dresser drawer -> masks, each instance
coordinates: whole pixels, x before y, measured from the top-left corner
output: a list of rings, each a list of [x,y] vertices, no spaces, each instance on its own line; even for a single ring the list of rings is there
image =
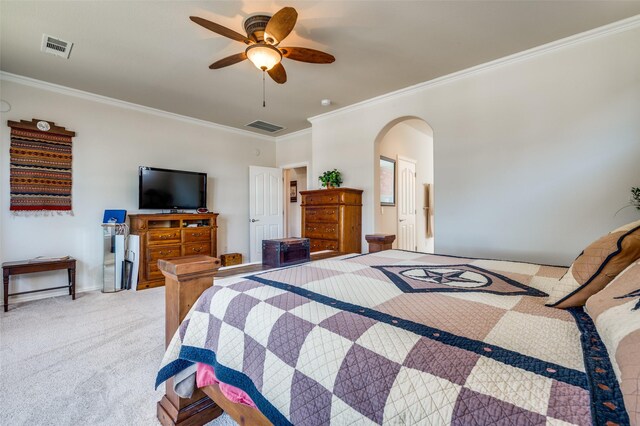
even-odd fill
[[[305,228],[305,237],[309,238],[330,239],[338,239],[338,224],[312,222],[313,223],[306,223]]]
[[[157,263],[157,261],[150,261],[149,263],[148,261],[147,272],[147,279],[151,280],[154,279],[161,278],[163,277],[162,273],[159,269]]]
[[[211,232],[210,228],[198,227],[182,229],[183,242],[205,242],[210,240],[211,236]]]
[[[182,250],[183,250],[182,255],[185,256],[202,254],[203,255],[211,255],[211,244],[208,242],[204,242],[200,243],[194,243],[184,244]]]
[[[337,204],[340,200],[340,193],[335,193],[325,194],[317,193],[315,194],[304,195],[303,204],[308,205],[318,205],[333,204]]]
[[[172,229],[161,229],[149,230],[147,234],[147,239],[149,244],[157,244],[176,243],[180,243],[180,239],[181,237],[179,229]]]
[[[337,223],[339,216],[339,207],[305,207],[305,220],[308,222],[326,222]]]
[[[158,259],[166,259],[173,258],[181,256],[181,245],[173,245],[171,246],[166,246],[149,248],[147,251],[148,255],[148,259],[150,263],[156,264]]]
[[[338,250],[338,242],[334,240],[311,239],[310,244],[310,252],[314,252],[326,250],[334,250],[334,251]]]

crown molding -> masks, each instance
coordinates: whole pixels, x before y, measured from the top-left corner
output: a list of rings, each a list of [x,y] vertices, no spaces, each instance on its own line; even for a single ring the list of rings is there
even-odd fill
[[[368,107],[408,95],[414,94],[429,88],[453,82],[492,69],[523,61],[574,45],[583,43],[591,40],[605,37],[640,27],[640,14],[600,27],[580,33],[491,61],[404,88],[375,97],[328,112],[308,118],[309,122],[313,123],[334,116]]]
[[[93,93],[72,88],[24,76],[3,71],[0,71],[0,80],[11,82],[48,91],[96,102],[103,104],[127,109],[184,122],[244,136],[248,136],[259,139],[273,142],[277,139],[272,136],[264,135],[249,131],[243,130],[209,121],[195,118],[141,105]]]
[[[308,134],[310,135],[312,131],[311,127],[300,130],[278,137],[275,138],[276,142],[284,141],[290,139],[294,138]]]

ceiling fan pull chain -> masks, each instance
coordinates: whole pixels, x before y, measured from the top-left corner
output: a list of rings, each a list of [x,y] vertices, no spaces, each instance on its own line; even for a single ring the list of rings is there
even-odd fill
[[[263,107],[266,107],[266,103],[265,88],[265,70],[263,69],[263,103]]]

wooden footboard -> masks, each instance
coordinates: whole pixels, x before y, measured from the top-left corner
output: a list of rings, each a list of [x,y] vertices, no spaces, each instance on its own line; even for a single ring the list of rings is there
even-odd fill
[[[197,390],[191,398],[187,399],[178,397],[173,390],[173,381],[169,379],[166,383],[166,393],[157,404],[157,417],[164,426],[172,426],[176,425],[191,426],[203,425],[218,417],[225,410],[239,425],[271,425],[267,418],[257,409],[229,401],[221,392],[218,385],[213,385]],[[219,259],[206,256],[189,256],[170,260],[159,260],[158,265],[165,277],[166,305],[165,346],[168,344],[183,320],[200,295],[213,284],[213,278],[220,265]]]
[[[200,389],[225,412],[241,426],[247,425],[266,426],[272,425],[272,423],[256,408],[233,402],[227,399],[221,391],[218,384],[210,385]]]

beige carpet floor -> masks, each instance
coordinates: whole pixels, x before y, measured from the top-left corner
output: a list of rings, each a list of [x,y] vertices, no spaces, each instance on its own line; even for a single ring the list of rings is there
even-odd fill
[[[80,293],[74,302],[69,296],[52,298],[12,305],[8,313],[0,313],[0,425],[159,425],[155,415],[156,403],[163,394],[163,388],[154,391],[155,375],[164,351],[164,287],[136,292],[126,291],[110,294],[95,292]],[[236,425],[228,416],[224,415],[208,425],[213,426]]]

